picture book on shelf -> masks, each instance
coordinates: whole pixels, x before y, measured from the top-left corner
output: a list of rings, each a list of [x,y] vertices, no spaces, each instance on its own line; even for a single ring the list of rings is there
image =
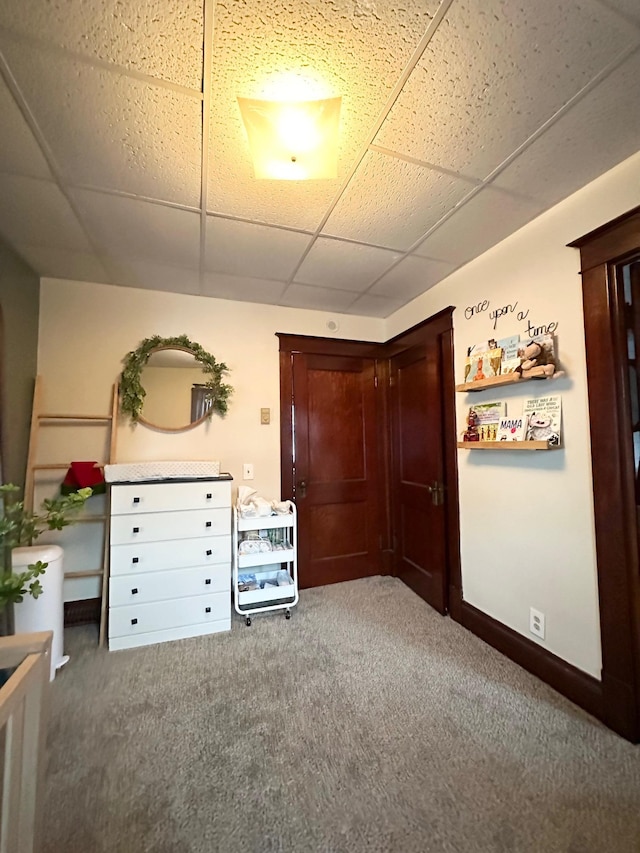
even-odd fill
[[[464,371],[464,382],[479,381],[515,371],[520,365],[520,335],[515,335],[501,339],[492,339],[474,344],[468,348]]]
[[[474,405],[473,410],[475,417],[475,423],[480,441],[495,441],[497,437],[499,423],[505,414],[505,403],[501,401]]]
[[[497,441],[523,441],[525,436],[525,422],[523,416],[505,417],[501,418],[498,425]]]
[[[561,395],[554,395],[526,400],[523,409],[523,417],[525,425],[525,440],[548,441],[551,446],[559,446],[561,442]]]

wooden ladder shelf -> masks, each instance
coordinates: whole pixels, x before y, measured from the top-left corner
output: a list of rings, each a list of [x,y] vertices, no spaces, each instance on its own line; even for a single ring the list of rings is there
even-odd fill
[[[38,457],[40,430],[49,426],[80,427],[100,426],[107,429],[107,458],[96,465],[101,468],[115,460],[117,431],[116,422],[118,407],[118,386],[114,383],[111,399],[111,412],[107,415],[74,414],[41,412],[42,405],[43,387],[42,377],[37,376],[35,382],[24,495],[25,509],[33,511],[38,473],[49,471],[67,471],[72,461],[40,463],[36,461]],[[74,523],[101,523],[104,527],[104,536],[102,552],[102,566],[95,569],[65,570],[65,579],[92,578],[101,578],[101,595],[100,644],[105,640],[108,574],[109,534],[108,527],[109,517],[108,506],[106,512],[99,514],[88,514],[75,519]]]

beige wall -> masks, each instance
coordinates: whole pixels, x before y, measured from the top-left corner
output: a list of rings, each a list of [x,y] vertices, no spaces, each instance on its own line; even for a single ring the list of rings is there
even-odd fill
[[[545,648],[599,679],[601,666],[583,319],[578,250],[566,248],[566,244],[637,205],[639,196],[640,153],[563,202],[396,313],[387,323],[390,336],[450,305],[457,306],[454,315],[457,382],[463,382],[463,361],[467,345],[489,338],[524,332],[530,319],[535,325],[557,321],[558,352],[567,377],[542,384],[532,382],[491,394],[457,395],[458,435],[465,429],[464,418],[472,402],[506,399],[508,412],[519,413],[524,399],[554,392],[562,395],[564,449],[545,453],[458,451],[463,596],[466,601],[529,638],[529,611],[532,606],[546,614]],[[487,298],[490,309],[466,320],[464,309]],[[495,322],[488,314],[495,309],[517,302],[517,310]],[[518,322],[517,311],[529,310],[528,320]]]
[[[39,313],[39,278],[16,254],[0,241],[0,306],[2,310],[2,320],[0,333],[2,365],[1,374],[2,402],[1,420],[2,442],[2,466],[1,481],[24,485],[34,384],[37,366],[38,321]]]

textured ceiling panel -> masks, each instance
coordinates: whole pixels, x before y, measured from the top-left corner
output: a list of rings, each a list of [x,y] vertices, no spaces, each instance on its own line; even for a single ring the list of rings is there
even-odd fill
[[[516,230],[542,212],[543,206],[538,203],[518,198],[502,192],[485,188],[467,202],[429,236],[415,251],[414,255],[447,261],[457,266],[477,256]]]
[[[638,34],[617,15],[591,0],[567,0],[563,2],[515,3],[510,0],[460,0],[453,5],[404,88],[375,142],[385,147],[482,180],[624,48],[637,40]]]
[[[564,198],[638,150],[640,135],[640,98],[638,84],[640,77],[640,54],[636,52],[630,59],[567,113],[497,177],[494,184],[503,188],[520,191],[535,198],[546,207]]]
[[[15,245],[69,249],[91,253],[91,247],[70,205],[58,187],[53,183],[26,177],[0,174],[0,232],[6,240]]]
[[[369,152],[323,229],[326,234],[375,244],[398,250],[406,250],[434,225],[473,188],[470,184],[411,163],[374,152]]]
[[[640,5],[637,0],[601,0],[605,5],[620,12],[639,24],[640,24]]]
[[[206,273],[203,277],[201,295],[219,298],[268,304],[278,304],[285,285],[279,282],[243,277],[238,277],[217,273]]]
[[[344,309],[345,313],[361,316],[366,316],[384,318],[389,316],[405,304],[405,300],[401,299],[393,299],[368,293],[361,295],[349,308]]]
[[[357,294],[340,290],[296,284],[292,284],[288,287],[280,300],[279,304],[299,308],[330,311],[344,311],[357,299]]]
[[[191,270],[170,266],[164,263],[119,258],[108,261],[109,270],[116,284],[137,288],[163,291],[194,295],[200,295],[200,279],[198,271]]]
[[[427,27],[438,4],[435,0],[410,0],[402,4],[369,0],[332,0],[326,3],[315,0],[271,0],[248,0],[242,3],[217,3],[214,28],[208,210],[255,220],[295,226],[308,230],[316,228],[354,160],[395,83]],[[235,97],[312,98],[342,96],[338,180],[306,184],[255,180]]]
[[[391,251],[363,245],[324,238],[319,238],[303,262],[295,278],[296,283],[307,284],[360,292],[366,290],[400,255]]]
[[[201,104],[197,99],[115,73],[47,53],[33,54],[11,43],[6,51],[13,72],[30,107],[62,170],[73,183],[119,190],[187,205],[198,205],[200,200]]]
[[[106,61],[178,84],[200,90],[202,75],[202,43],[203,37],[202,0],[146,0],[142,2],[111,0],[11,0],[0,0],[0,24],[20,34],[38,38],[91,58]]]
[[[409,256],[402,261],[370,289],[372,294],[400,300],[405,303],[431,287],[444,278],[454,269],[454,265],[438,261],[429,260],[413,256]]]
[[[213,217],[207,217],[205,268],[210,271],[264,279],[277,279],[286,283],[310,242],[311,237],[300,233]]]
[[[51,173],[41,150],[14,99],[0,76],[0,114],[2,125],[2,141],[0,145],[0,172],[6,172],[40,178],[51,178]]]
[[[95,254],[76,252],[64,249],[23,246],[16,246],[17,251],[32,268],[36,272],[43,276],[98,283],[111,283],[111,279],[101,261]]]
[[[172,266],[199,269],[199,240],[200,214],[123,197],[114,196],[77,189],[73,194],[97,249],[111,258],[119,256],[163,263]]]

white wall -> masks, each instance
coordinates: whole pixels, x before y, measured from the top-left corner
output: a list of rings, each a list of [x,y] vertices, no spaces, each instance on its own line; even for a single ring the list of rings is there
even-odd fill
[[[600,679],[601,663],[583,319],[578,250],[566,248],[566,244],[639,204],[640,153],[546,213],[397,312],[388,320],[387,335],[392,336],[449,305],[457,306],[454,316],[457,381],[462,382],[466,346],[484,339],[525,332],[528,320],[535,325],[557,321],[557,343],[566,378],[477,394],[457,394],[458,436],[465,430],[465,417],[472,402],[506,400],[508,413],[518,414],[525,398],[552,393],[562,394],[564,449],[545,453],[458,451],[463,599],[528,638],[529,610],[532,606],[546,614],[546,639],[541,645],[579,668]],[[517,302],[516,312],[498,319],[496,327],[488,314],[496,308]],[[486,299],[491,303],[488,310],[465,320],[465,308]],[[518,322],[517,312],[529,310],[527,320]]]

